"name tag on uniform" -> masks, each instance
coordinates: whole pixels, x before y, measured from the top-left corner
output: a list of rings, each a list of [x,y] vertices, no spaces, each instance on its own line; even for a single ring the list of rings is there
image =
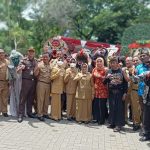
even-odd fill
[[[33,70],[31,70],[30,73],[30,75],[33,75]]]

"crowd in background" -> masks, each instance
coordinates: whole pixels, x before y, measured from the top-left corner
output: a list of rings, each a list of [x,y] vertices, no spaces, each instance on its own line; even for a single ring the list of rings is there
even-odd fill
[[[102,125],[108,122],[108,128],[112,128],[115,132],[119,132],[122,128],[129,120],[133,122],[133,130],[136,131],[142,128],[141,136],[140,140],[143,141],[150,140],[150,64],[150,55],[148,49],[141,49],[138,56],[130,57],[126,57],[124,61],[119,56],[112,56],[107,63],[107,61],[103,54],[97,51],[89,64],[86,53],[83,50],[74,58],[69,55],[64,54],[60,51],[56,51],[51,53],[48,52],[45,47],[42,55],[37,60],[35,57],[35,48],[29,48],[25,57],[20,53],[15,50],[11,51],[10,57],[6,58],[4,50],[0,48],[0,111],[4,117],[8,117],[8,98],[10,102],[9,112],[11,116],[15,116],[18,118],[18,122],[21,123],[24,117],[36,118],[41,121],[45,121],[45,119],[52,119],[56,121],[60,121],[64,112],[66,111],[66,116],[69,121],[77,121],[79,124],[84,123],[86,124],[90,122],[94,123],[98,123],[98,125]],[[50,115],[48,111],[49,105],[51,106]]]

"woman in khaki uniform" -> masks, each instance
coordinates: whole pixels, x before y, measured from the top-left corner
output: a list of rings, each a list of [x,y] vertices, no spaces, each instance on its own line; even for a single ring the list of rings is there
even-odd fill
[[[77,84],[77,82],[73,80],[75,76],[76,76],[78,71],[77,70],[76,65],[76,61],[73,57],[70,61],[70,69],[69,67],[66,71],[66,74],[64,80],[65,86],[67,97],[67,119],[71,121],[73,119],[75,119],[76,105],[75,100],[75,96]]]
[[[60,59],[62,58],[58,59],[57,66],[52,68],[52,70],[50,78],[52,80],[51,87],[51,119],[55,120],[57,121],[61,119],[61,94],[63,93],[64,89],[64,81],[65,71],[62,59]]]
[[[88,65],[85,63],[83,63],[81,67],[81,73],[78,73],[74,79],[76,81],[77,81],[76,99],[76,121],[80,123],[85,122],[83,123],[87,123],[91,120],[92,116],[92,101],[94,97],[94,89],[92,76],[88,71]]]

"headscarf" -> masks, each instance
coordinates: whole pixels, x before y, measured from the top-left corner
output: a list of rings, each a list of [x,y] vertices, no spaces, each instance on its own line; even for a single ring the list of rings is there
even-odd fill
[[[81,71],[82,69],[82,68],[85,64],[87,68],[86,73],[88,72],[88,64],[86,63],[82,63],[81,66]]]
[[[20,61],[23,57],[23,55],[19,52],[15,50],[12,50],[10,56],[10,60],[11,64],[15,66],[16,67],[17,67]]]
[[[100,60],[102,61],[102,67],[104,67],[104,59],[102,57],[98,57],[96,60],[96,69],[97,67],[97,61]]]
[[[104,56],[98,51],[100,50],[97,50],[92,57],[92,66],[95,67],[95,63],[96,59],[100,57],[103,58],[104,62],[104,65],[107,66],[107,55],[105,56],[104,54]]]

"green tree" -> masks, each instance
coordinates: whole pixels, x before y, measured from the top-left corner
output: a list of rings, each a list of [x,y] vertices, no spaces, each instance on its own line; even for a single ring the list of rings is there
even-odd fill
[[[23,41],[23,40],[27,34],[28,33],[24,30],[24,26],[26,22],[26,21],[22,16],[22,12],[27,6],[29,2],[29,0],[22,1],[20,0],[2,0],[0,6],[1,7],[3,8],[1,13],[0,20],[4,22],[8,28],[8,30],[2,31],[0,32],[3,32],[3,37],[0,39],[5,39],[1,41],[4,43],[2,44],[4,48],[8,51],[10,51],[12,49],[18,48],[22,45],[20,45]],[[6,42],[3,42],[4,41]]]
[[[45,1],[37,0],[27,0],[23,1],[19,0],[2,0],[2,3],[0,4],[0,8],[2,8],[2,12],[0,15],[0,21],[4,21],[9,29],[6,31],[2,31],[4,36],[0,39],[0,44],[2,41],[4,47],[8,49],[9,51],[12,49],[16,48],[21,51],[26,51],[24,50],[28,48],[28,46],[34,46],[39,54],[42,48],[45,41],[50,37],[57,36],[55,35],[63,34],[67,28],[70,21],[68,16],[70,16],[76,12],[75,8],[75,4],[73,0],[66,0],[62,1],[56,0],[43,0]],[[27,19],[27,16],[23,17],[23,12],[28,9],[31,12],[28,17],[30,19]],[[8,42],[3,42],[6,41]]]
[[[44,43],[48,38],[58,35],[64,35],[65,32],[69,30],[69,36],[70,36],[87,40],[97,39],[97,41],[108,42],[113,44],[121,41],[122,35],[125,29],[131,26],[141,22],[148,23],[150,22],[150,8],[146,6],[150,4],[150,0],[62,0],[64,1],[56,0],[1,0],[0,7],[1,12],[0,15],[0,22],[4,22],[9,30],[0,30],[0,45],[4,48],[9,51],[12,49],[16,48],[21,51],[25,51],[29,46],[34,46],[37,50],[38,53],[40,53]],[[23,16],[24,11],[30,12],[29,16]]]
[[[30,28],[33,34],[32,34],[31,38],[33,42],[33,46],[37,49],[38,53],[40,53],[44,43],[48,38],[62,34],[66,31],[68,27],[70,22],[69,17],[70,17],[76,13],[76,8],[74,12],[75,4],[73,0],[62,0],[64,1],[56,0],[45,0],[44,2],[40,0],[37,0],[32,2],[32,8],[33,12],[30,16],[32,20],[32,25]]]
[[[92,36],[97,37],[98,41],[104,42],[115,43],[120,42],[120,40],[122,36],[122,34],[126,28],[137,23],[144,22],[150,22],[150,14],[150,10],[147,6],[150,2],[149,0],[119,0],[88,0],[90,1],[82,0],[77,0],[78,4],[80,7],[80,11],[74,17],[72,22],[73,24],[73,29],[75,33],[75,35],[77,35],[81,38],[88,39],[92,39]]]
[[[142,24],[138,24],[125,29],[125,31],[124,32],[121,40],[122,42],[121,41],[122,47],[122,52],[123,54],[127,54],[128,52],[128,45],[139,40],[139,41],[150,40],[150,22],[149,24],[147,23],[144,24],[143,22]]]

